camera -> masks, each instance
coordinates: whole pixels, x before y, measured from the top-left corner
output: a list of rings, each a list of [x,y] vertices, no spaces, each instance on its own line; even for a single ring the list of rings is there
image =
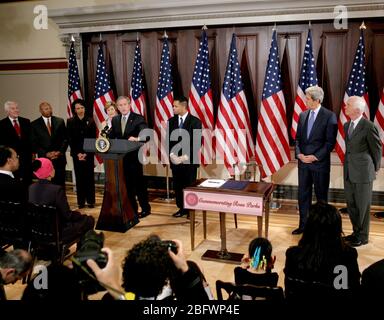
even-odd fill
[[[86,294],[92,294],[101,291],[105,290],[98,282],[87,275],[80,267],[84,267],[89,273],[93,274],[93,272],[88,266],[86,262],[89,258],[90,259],[94,260],[100,268],[104,268],[106,266],[108,259],[106,254],[100,250],[104,247],[104,233],[97,233],[93,230],[89,230],[80,240],[77,245],[77,250],[73,258],[76,262],[75,267],[74,268],[78,276],[78,282],[82,285],[84,290]]]
[[[170,240],[163,240],[162,243],[167,249],[167,250],[171,250],[173,253],[177,254],[178,248],[177,250],[177,245],[174,241]]]

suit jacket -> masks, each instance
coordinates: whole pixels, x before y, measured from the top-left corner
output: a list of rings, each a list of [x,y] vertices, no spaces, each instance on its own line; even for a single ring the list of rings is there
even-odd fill
[[[72,117],[74,118],[68,119],[67,124],[68,141],[71,150],[70,153],[72,157],[77,157],[77,153],[84,153],[83,144],[84,142],[84,138],[96,138],[96,126],[94,120],[91,118],[85,117],[81,120],[76,116]]]
[[[37,153],[39,157],[46,157],[46,153],[52,151],[60,151],[64,157],[68,146],[68,142],[66,129],[65,124],[63,119],[58,117],[52,116],[51,119],[51,135],[49,135],[48,130],[42,117],[35,120],[31,123],[32,131],[32,142],[33,150]]]
[[[30,180],[32,176],[32,148],[31,129],[31,125],[30,120],[22,117],[18,117],[18,121],[20,126],[21,136],[19,137],[16,132],[13,124],[8,117],[6,117],[0,121],[0,145],[4,145],[12,148],[16,151],[19,156],[20,164],[20,173],[21,177]]]
[[[308,167],[316,171],[330,172],[330,154],[334,147],[336,142],[337,126],[337,122],[336,115],[331,111],[321,106],[308,138],[307,137],[307,126],[309,115],[311,110],[308,109],[300,114],[296,137],[295,148],[296,159],[299,154],[310,155],[312,154],[317,157],[318,161],[308,164],[298,161],[298,167],[303,168]]]
[[[346,148],[344,166],[344,179],[348,178],[353,183],[367,183],[373,181],[375,178],[375,172],[379,170],[382,154],[382,142],[381,142],[378,130],[372,122],[363,117],[354,129],[350,139],[346,133],[345,140]],[[344,124],[344,132],[347,133],[351,122],[350,121]]]
[[[141,130],[148,128],[147,124],[144,117],[138,114],[131,111],[127,120],[126,126],[124,132],[121,131],[121,123],[122,115],[120,114],[116,116],[112,119],[112,128],[109,134],[109,138],[114,139],[114,138],[119,139],[128,139],[131,137],[139,137]],[[125,157],[125,161],[134,161],[139,163],[138,158],[138,151],[128,153]],[[145,139],[140,140],[144,141]]]
[[[27,198],[27,191],[25,186],[17,180],[6,174],[0,173],[0,201],[23,202],[21,203],[26,202]]]
[[[202,124],[200,120],[196,117],[188,113],[182,128],[179,128],[179,116],[175,115],[168,120],[167,131],[167,149],[169,154],[173,153],[178,156],[185,154],[189,157],[188,161],[184,162],[184,164],[192,164],[198,167],[200,162],[199,155],[199,151],[201,147],[202,131]],[[175,165],[170,161],[171,168]],[[184,136],[187,132],[189,134]],[[185,137],[189,139],[185,139]]]
[[[57,208],[61,215],[63,221],[71,221],[72,212],[69,206],[65,192],[63,186],[58,185],[54,184],[47,180],[40,180],[29,187],[28,198],[29,202],[40,205],[47,205],[52,206]]]

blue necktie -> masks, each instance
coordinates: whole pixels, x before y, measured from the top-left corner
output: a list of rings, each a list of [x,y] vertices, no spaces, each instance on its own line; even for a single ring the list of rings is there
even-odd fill
[[[179,128],[182,128],[183,126],[183,119],[181,116],[180,119]]]
[[[315,119],[315,113],[316,112],[312,111],[310,112],[310,116],[308,120],[307,133],[307,139],[308,139],[312,129]]]

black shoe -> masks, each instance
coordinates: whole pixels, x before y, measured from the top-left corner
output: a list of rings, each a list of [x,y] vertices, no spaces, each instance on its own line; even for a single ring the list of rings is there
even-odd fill
[[[94,208],[96,206],[93,204],[88,204],[88,208]]]
[[[138,213],[139,218],[143,218],[151,214],[151,212],[149,211],[140,211],[142,212]]]
[[[175,217],[181,217],[185,215],[189,215],[189,212],[185,210],[181,209],[180,210],[173,214],[172,216]]]
[[[348,242],[349,245],[353,247],[358,247],[364,245],[368,243],[368,241],[356,240],[354,241]]]
[[[294,235],[298,235],[303,233],[304,229],[302,228],[298,228],[292,231],[293,236]]]
[[[348,242],[352,242],[356,241],[356,237],[352,234],[344,237],[343,236],[344,241]]]
[[[77,206],[79,207],[77,208],[81,209],[85,208],[85,204],[82,204]]]
[[[379,219],[383,219],[384,217],[384,211],[380,212],[378,212],[374,213],[374,216]]]

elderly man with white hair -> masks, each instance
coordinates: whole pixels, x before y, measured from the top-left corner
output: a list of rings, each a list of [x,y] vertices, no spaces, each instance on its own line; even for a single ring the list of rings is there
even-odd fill
[[[16,179],[20,179],[27,187],[32,181],[32,169],[31,165],[32,161],[31,125],[30,120],[20,116],[20,110],[17,102],[13,101],[7,101],[4,105],[4,109],[6,117],[0,121],[0,144],[14,149],[19,156],[20,164],[19,170],[14,173]]]
[[[347,100],[345,112],[350,119],[344,126],[346,150],[345,154],[344,171],[344,186],[345,194],[349,216],[353,227],[353,233],[345,238],[354,248],[368,243],[369,235],[370,209],[372,194],[373,181],[376,177],[376,173],[379,169],[382,155],[382,145],[378,130],[372,122],[364,118],[363,114],[365,107],[365,102],[364,98],[357,96],[352,96]]]

